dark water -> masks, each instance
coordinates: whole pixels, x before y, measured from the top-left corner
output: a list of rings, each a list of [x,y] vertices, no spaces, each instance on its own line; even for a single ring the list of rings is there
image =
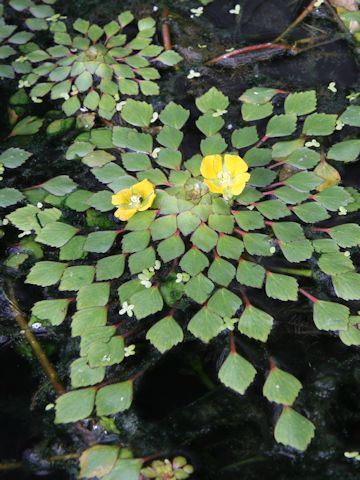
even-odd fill
[[[209,347],[190,340],[159,359],[144,348],[152,366],[138,383],[133,409],[117,417],[121,442],[130,445],[136,455],[145,456],[160,452],[160,456],[183,454],[195,465],[197,480],[251,480],[261,478],[272,480],[355,480],[360,478],[360,466],[344,457],[344,451],[360,450],[360,353],[358,349],[345,347],[335,338],[314,330],[309,311],[300,303],[283,310],[274,302],[273,307],[276,324],[266,347],[255,347],[251,341],[242,338],[240,347],[258,370],[257,382],[241,397],[219,385],[216,374],[224,355],[224,339],[216,339]],[[231,15],[228,11],[238,2],[215,0],[201,18],[188,22],[189,9],[198,6],[195,1],[170,0],[166,2],[98,0],[60,1],[58,8],[71,18],[83,17],[102,23],[129,7],[140,15],[151,12],[153,5],[168,5],[173,15],[171,28],[174,42],[185,58],[184,71],[195,67],[202,72],[202,82],[187,82],[183,71],[164,74],[163,100],[171,98],[189,108],[194,98],[212,85],[222,89],[234,101],[249,86],[272,86],[287,89],[318,88],[320,102],[325,111],[342,110],[346,93],[360,90],[359,73],[354,48],[348,40],[341,40],[316,48],[297,56],[282,55],[269,58],[248,57],[243,61],[215,67],[204,67],[205,61],[221,53],[227,48],[271,40],[284,30],[308,2],[293,0],[246,0],[242,2],[242,17]],[[44,410],[53,397],[34,359],[10,321],[4,322],[4,336],[0,338],[0,457],[1,461],[22,460],[29,469],[0,473],[0,478],[11,480],[40,478],[58,480],[75,478],[75,464],[55,466],[42,462],[39,458],[83,448],[80,440],[70,428],[54,427],[51,413]],[[273,428],[279,412],[261,396],[261,385],[271,355],[279,365],[292,372],[300,379],[304,386],[296,407],[311,418],[317,425],[316,436],[306,453],[299,454],[274,443]],[[29,163],[20,179],[14,177],[14,181],[26,186],[43,181],[47,176],[65,172],[61,156],[72,135],[60,140],[41,139],[35,147],[48,161],[45,169],[37,163]],[[70,358],[73,346],[64,346],[65,335],[61,328],[40,338],[63,379],[66,383],[66,364],[58,360]],[[294,39],[322,34],[334,37],[336,29],[334,23],[323,17],[309,20],[295,32]],[[21,288],[22,308],[28,309],[42,290]],[[343,172],[344,184],[359,186],[359,167],[353,165]],[[188,134],[189,155],[198,140],[189,129]],[[326,88],[330,81],[337,82],[338,94],[334,96]],[[1,96],[5,99],[9,93],[9,86],[3,86]],[[70,173],[75,179],[81,175],[81,170],[76,169]],[[207,48],[198,48],[205,43]],[[260,297],[258,303],[266,301]],[[104,440],[100,433],[98,440]]]

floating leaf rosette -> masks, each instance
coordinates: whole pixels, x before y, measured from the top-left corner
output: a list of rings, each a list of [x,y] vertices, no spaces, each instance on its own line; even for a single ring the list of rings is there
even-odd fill
[[[110,415],[126,410],[131,404],[136,376],[95,388],[113,368],[127,359],[127,331],[140,323],[153,346],[162,353],[185,340],[184,329],[206,344],[219,335],[231,348],[219,371],[220,382],[243,395],[259,373],[237,342],[237,336],[242,335],[264,344],[271,334],[274,318],[258,300],[259,296],[282,302],[297,302],[300,296],[312,304],[314,328],[336,333],[347,346],[359,343],[356,333],[356,315],[345,302],[360,298],[360,278],[351,259],[351,249],[360,246],[360,227],[345,216],[359,208],[356,190],[339,187],[340,176],[334,177],[326,156],[338,161],[354,161],[359,153],[346,160],[326,141],[336,128],[337,116],[316,111],[317,99],[314,91],[286,95],[283,113],[272,114],[276,89],[250,89],[242,97],[242,121],[229,137],[223,117],[229,104],[228,98],[214,87],[195,100],[200,114],[195,123],[203,137],[197,150],[185,158],[186,139],[182,130],[190,115],[183,107],[171,102],[155,116],[153,107],[145,102],[128,99],[120,111],[121,126],[94,129],[80,134],[66,152],[68,162],[82,162],[98,181],[96,192],[79,188],[68,178],[55,178],[38,187],[47,211],[56,210],[59,214],[47,215],[44,224],[34,223],[43,212],[31,205],[16,210],[7,217],[17,227],[35,231],[37,243],[59,249],[59,257],[36,262],[27,277],[27,283],[50,287],[59,292],[54,299],[37,302],[32,310],[35,321],[56,325],[66,318],[70,298],[76,296],[76,309],[72,316],[72,335],[80,338],[80,357],[71,364],[72,391],[59,398],[56,405],[57,422],[73,422],[91,415]],[[314,435],[314,425],[292,408],[303,385],[291,373],[283,371],[274,362],[264,383],[263,394],[270,401],[284,406],[274,432],[277,441],[304,450]],[[333,287],[315,295],[308,277],[320,275]],[[72,226],[61,215],[61,209],[83,212],[84,220]],[[115,301],[123,321],[119,323],[118,314],[107,306]],[[334,227],[330,219],[340,215],[344,221]],[[254,115],[270,119],[254,124]],[[323,142],[323,153],[313,146]]]
[[[155,81],[161,76],[153,64],[176,65],[182,58],[173,50],[163,51],[163,47],[151,44],[155,31],[155,20],[149,17],[139,20],[137,24],[138,29],[137,36],[130,38],[123,30],[135,19],[129,11],[118,15],[118,20],[111,22],[102,27],[79,18],[73,25],[74,34],[70,35],[65,24],[61,21],[54,23],[52,27],[55,45],[45,50],[34,50],[28,56],[28,60],[35,66],[30,74],[23,77],[26,86],[31,87],[30,94],[34,101],[38,102],[49,93],[51,99],[64,99],[62,107],[67,116],[73,115],[80,109],[99,111],[100,116],[109,120],[122,105],[120,101],[124,95],[136,95],[140,92],[144,95],[159,94],[159,89]]]

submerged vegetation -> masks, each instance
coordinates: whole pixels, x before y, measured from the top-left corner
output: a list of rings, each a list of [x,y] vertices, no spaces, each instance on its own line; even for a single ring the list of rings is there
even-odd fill
[[[277,320],[277,307],[282,303],[305,314],[311,308],[314,328],[350,348],[360,345],[359,315],[360,275],[356,270],[360,231],[356,216],[360,206],[360,194],[356,187],[342,186],[341,172],[360,157],[360,107],[355,93],[332,111],[314,87],[297,91],[255,86],[245,89],[235,102],[219,87],[201,88],[190,105],[177,102],[162,91],[161,71],[167,76],[173,67],[180,69],[177,74],[195,81],[201,75],[194,69],[184,72],[182,56],[171,47],[166,10],[162,20],[164,46],[160,45],[156,20],[125,11],[101,26],[80,18],[73,22],[55,12],[52,1],[11,0],[1,11],[1,80],[16,79],[17,85],[10,98],[9,129],[1,147],[1,236],[6,248],[3,265],[4,287],[8,307],[40,362],[57,397],[47,392],[46,409],[61,430],[77,436],[77,453],[63,452],[58,461],[80,458],[80,478],[125,479],[185,479],[194,476],[191,461],[173,450],[137,459],[136,445],[129,446],[121,436],[123,413],[131,408],[143,375],[170,350],[198,340],[209,346],[217,366],[217,381],[242,396],[253,383],[256,394],[275,406],[274,439],[296,455],[305,451],[316,434],[317,420],[309,403],[299,397],[303,389],[302,381],[266,348]],[[37,338],[45,331],[64,340],[57,348],[65,360],[59,376]],[[36,133],[61,143],[64,150],[59,159],[48,159],[31,143]],[[17,300],[19,287],[36,292],[28,309]],[[234,56],[225,53],[207,63],[215,64]],[[200,369],[203,382],[213,389],[213,381]],[[359,12],[345,13],[341,19],[353,21]],[[96,427],[106,433],[100,439],[90,433]],[[25,15],[12,25],[15,11]],[[240,6],[229,13],[239,15]],[[335,83],[328,89],[336,93]],[[23,168],[28,174],[21,178]]]

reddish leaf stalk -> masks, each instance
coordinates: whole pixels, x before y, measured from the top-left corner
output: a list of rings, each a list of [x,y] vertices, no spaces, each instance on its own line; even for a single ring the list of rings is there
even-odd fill
[[[169,10],[165,7],[162,12],[162,29],[163,45],[165,50],[171,50],[172,48],[171,36],[169,22],[168,24],[169,16]]]
[[[300,288],[299,291],[299,292],[307,298],[313,303],[317,303],[319,300],[315,297],[309,293],[304,290],[305,289]]]
[[[292,51],[296,53],[298,49],[290,45],[284,44],[267,42],[262,44],[253,45],[234,50],[221,55],[210,60],[206,62],[206,65],[211,65],[219,63],[220,61],[235,57],[243,54],[250,53],[256,51],[271,49],[278,49]]]

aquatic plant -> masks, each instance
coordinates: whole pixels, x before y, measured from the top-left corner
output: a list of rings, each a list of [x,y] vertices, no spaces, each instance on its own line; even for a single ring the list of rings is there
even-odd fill
[[[128,409],[132,403],[134,384],[144,368],[143,362],[130,374],[126,358],[135,353],[134,338],[143,332],[150,343],[162,354],[192,336],[206,343],[219,336],[228,353],[218,373],[221,383],[243,395],[257,376],[264,375],[267,365],[253,365],[237,338],[242,335],[254,340],[254,345],[267,342],[276,318],[257,303],[259,296],[282,302],[297,302],[300,295],[311,303],[315,328],[335,334],[347,345],[360,345],[359,316],[344,302],[360,298],[360,278],[351,259],[352,249],[360,245],[360,227],[345,217],[360,207],[358,191],[340,186],[340,174],[328,161],[353,162],[360,154],[360,141],[352,138],[352,127],[359,127],[359,106],[351,105],[340,115],[318,112],[315,90],[290,93],[271,88],[252,88],[241,95],[241,118],[238,126],[230,135],[224,125],[230,99],[214,87],[195,100],[199,115],[196,122],[200,137],[197,149],[184,159],[184,127],[190,116],[189,111],[171,101],[158,114],[149,103],[128,98],[119,112],[119,125],[109,128],[94,128],[79,134],[66,152],[67,161],[80,163],[93,174],[97,186],[91,190],[78,185],[68,175],[60,175],[26,192],[28,204],[15,210],[6,217],[18,229],[31,235],[37,244],[50,247],[51,257],[35,262],[25,282],[47,288],[48,297],[34,304],[31,323],[56,326],[71,316],[72,337],[80,337],[80,357],[69,366],[72,390],[57,398],[55,422],[70,423],[92,416],[107,417]],[[304,451],[314,434],[314,424],[296,410],[296,400],[303,384],[291,373],[285,371],[271,358],[261,393],[270,401],[283,407],[274,431],[277,441]],[[334,144],[331,135],[345,124],[351,137]],[[344,219],[334,225],[332,218]]]
[[[81,110],[97,111],[101,117],[110,120],[121,107],[124,96],[141,94],[146,95],[154,95],[159,93],[159,88],[155,81],[161,77],[156,66],[171,66],[177,64],[181,59],[179,54],[171,50],[164,51],[163,47],[152,43],[155,32],[155,21],[151,16],[137,21],[137,32],[136,36],[127,33],[126,28],[134,21],[134,16],[129,12],[123,12],[118,18],[101,27],[79,18],[72,25],[73,35],[69,34],[66,24],[60,20],[50,27],[54,35],[54,45],[46,49],[36,49],[28,54],[27,58],[34,66],[31,72],[23,76],[22,82],[24,86],[31,87],[30,94],[34,102],[40,102],[48,93],[52,99],[63,99],[62,108],[66,115],[70,116]]]

